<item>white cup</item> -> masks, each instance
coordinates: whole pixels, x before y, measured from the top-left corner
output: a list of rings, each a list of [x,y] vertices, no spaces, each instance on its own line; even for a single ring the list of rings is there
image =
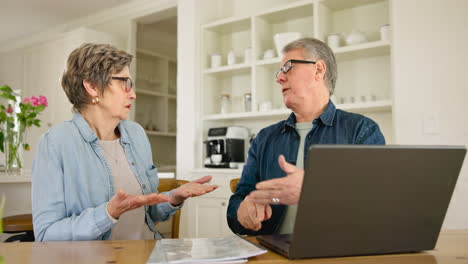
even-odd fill
[[[272,109],[272,103],[269,101],[264,101],[266,102],[262,102],[260,105],[260,111],[264,112],[269,111]]]
[[[221,66],[221,55],[219,54],[212,54],[211,57],[211,68],[217,68]]]
[[[275,57],[275,54],[273,49],[269,49],[265,51],[263,55],[263,58],[266,59],[270,59]]]
[[[230,65],[234,65],[236,62],[236,57],[234,51],[231,50],[228,54],[227,57],[227,64]]]
[[[390,41],[390,26],[389,24],[385,24],[380,27],[380,36],[382,41]]]
[[[218,165],[221,163],[222,159],[222,154],[212,154],[211,156],[211,160],[213,164]]]
[[[340,35],[338,34],[330,34],[327,39],[328,46],[333,49],[338,48],[340,45]]]

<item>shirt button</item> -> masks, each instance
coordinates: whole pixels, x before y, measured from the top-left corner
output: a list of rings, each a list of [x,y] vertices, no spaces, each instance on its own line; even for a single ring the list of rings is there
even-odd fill
[[[146,189],[146,185],[144,184],[142,184],[142,188],[145,189]]]
[[[135,163],[133,162],[130,164],[133,166],[135,166]]]

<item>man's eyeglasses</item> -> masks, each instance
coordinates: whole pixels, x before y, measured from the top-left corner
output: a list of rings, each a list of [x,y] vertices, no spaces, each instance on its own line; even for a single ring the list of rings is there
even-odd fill
[[[128,93],[132,90],[133,86],[133,80],[128,77],[110,77],[113,79],[122,81],[124,84],[124,90],[127,94]]]
[[[316,62],[317,61],[313,61],[299,60],[292,59],[288,61],[280,68],[280,70],[276,73],[276,77],[277,79],[280,73],[281,72],[285,74],[289,72],[293,66],[293,63],[311,64],[315,64]]]

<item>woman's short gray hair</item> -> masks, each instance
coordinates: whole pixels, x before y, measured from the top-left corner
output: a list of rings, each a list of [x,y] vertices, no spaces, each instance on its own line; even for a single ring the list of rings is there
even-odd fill
[[[132,56],[126,52],[118,49],[111,45],[106,44],[86,43],[71,52],[68,58],[65,72],[63,74],[61,82],[63,88],[67,96],[75,111],[79,111],[86,104],[90,104],[91,98],[82,84],[85,79],[95,85],[102,94],[111,80],[112,74],[119,73],[127,66],[129,66],[132,60]]]
[[[283,49],[283,53],[286,53],[292,50],[299,49],[303,49],[303,53],[304,59],[311,60],[323,60],[326,65],[326,71],[324,79],[331,95],[334,93],[335,86],[337,78],[337,66],[335,57],[332,50],[323,42],[317,39],[313,38],[303,38],[291,42],[286,45]]]

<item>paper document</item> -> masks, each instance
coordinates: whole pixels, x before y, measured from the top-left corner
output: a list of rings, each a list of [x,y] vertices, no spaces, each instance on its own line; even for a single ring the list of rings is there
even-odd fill
[[[263,254],[268,251],[255,245],[235,235],[225,237],[213,238],[178,239],[166,239],[158,240],[149,258],[147,263],[167,263],[171,264],[188,263],[192,264],[199,263],[242,263],[247,262],[247,258]]]

